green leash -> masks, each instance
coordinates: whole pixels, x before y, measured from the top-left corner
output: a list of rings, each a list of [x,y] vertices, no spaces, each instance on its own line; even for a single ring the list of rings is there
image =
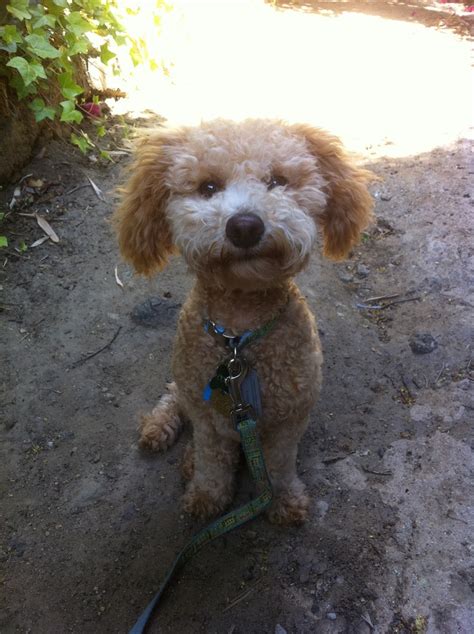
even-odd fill
[[[279,315],[254,332],[249,331],[240,337],[229,336],[213,322],[209,321],[206,330],[215,336],[224,338],[225,342],[232,350],[232,356],[227,362],[227,369],[225,384],[232,403],[231,416],[234,425],[240,436],[240,440],[250,474],[257,488],[258,496],[240,508],[228,513],[197,533],[178,555],[158,591],[142,613],[128,634],[143,634],[156,606],[176,571],[180,568],[208,543],[261,514],[271,503],[273,497],[272,486],[266,469],[261,445],[258,437],[256,417],[254,409],[242,395],[241,389],[249,370],[247,362],[240,352],[242,348],[273,330],[280,316]]]
[[[228,364],[229,375],[228,380],[229,393],[233,402],[232,419],[239,434],[247,465],[259,492],[258,496],[242,507],[223,516],[204,529],[197,533],[178,555],[158,591],[142,613],[128,634],[142,634],[146,627],[156,606],[175,572],[194,556],[201,548],[218,537],[240,526],[259,515],[270,505],[273,496],[271,484],[265,465],[262,450],[258,436],[257,425],[252,407],[242,401],[240,389],[248,369],[245,359],[234,348],[234,354]]]

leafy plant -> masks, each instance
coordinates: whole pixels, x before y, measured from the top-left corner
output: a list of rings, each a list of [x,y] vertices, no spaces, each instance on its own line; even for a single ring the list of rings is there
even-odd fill
[[[26,100],[38,123],[45,120],[58,121],[74,126],[82,122],[84,114],[76,107],[85,87],[87,75],[86,59],[99,58],[105,65],[115,64],[116,53],[110,48],[127,44],[134,64],[142,63],[144,43],[135,41],[125,33],[117,0],[10,0],[3,15],[0,7],[0,76],[4,76],[20,100]],[[70,140],[84,151],[93,146],[89,138],[76,130]]]

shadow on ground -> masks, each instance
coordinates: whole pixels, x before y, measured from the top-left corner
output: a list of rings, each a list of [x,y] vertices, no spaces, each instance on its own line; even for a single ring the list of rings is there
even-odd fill
[[[196,632],[273,633],[278,624],[289,633],[395,632],[466,633],[472,628],[472,565],[469,526],[473,519],[470,499],[472,388],[469,276],[473,262],[469,220],[472,215],[468,142],[403,159],[380,159],[369,166],[384,179],[373,186],[378,220],[348,262],[336,265],[315,257],[299,282],[318,317],[325,353],[324,391],[301,448],[299,469],[312,494],[310,520],[300,529],[277,529],[262,519],[208,547],[189,564],[164,601],[151,632]],[[185,444],[183,438],[168,454],[143,456],[136,447],[136,412],[153,406],[170,376],[169,363],[177,313],[191,282],[178,259],[153,282],[142,281],[121,263],[108,221],[122,166],[94,166],[66,146],[54,142],[26,170],[49,187],[25,200],[22,211],[45,213],[61,239],[18,253],[13,248],[25,240],[29,245],[43,234],[32,218],[15,213],[10,219],[11,241],[1,272],[2,417],[0,459],[2,608],[1,632],[125,632],[149,598],[178,551],[199,526],[183,515],[177,503],[183,490],[178,468]],[[163,318],[143,326],[131,317],[135,307],[152,296]],[[437,344],[430,353],[416,354],[416,335],[430,335]],[[390,307],[367,310],[368,298],[396,294]],[[106,203],[99,200],[85,178],[89,176],[106,194]],[[251,493],[244,476],[240,488],[240,502]],[[13,187],[0,193],[3,205],[11,199]],[[116,283],[115,266],[124,289]]]

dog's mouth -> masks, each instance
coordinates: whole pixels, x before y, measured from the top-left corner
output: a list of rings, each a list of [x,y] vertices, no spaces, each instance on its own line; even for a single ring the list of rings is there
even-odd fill
[[[246,248],[237,248],[226,240],[221,243],[214,243],[209,250],[206,258],[200,264],[197,274],[205,275],[207,279],[213,278],[226,287],[233,288],[257,288],[268,287],[294,275],[306,265],[309,255],[300,252],[284,240],[266,233],[263,238],[257,245]]]

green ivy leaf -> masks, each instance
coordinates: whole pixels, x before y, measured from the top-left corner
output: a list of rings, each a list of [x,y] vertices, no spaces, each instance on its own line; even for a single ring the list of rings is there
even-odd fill
[[[62,113],[60,119],[61,121],[71,123],[80,123],[83,118],[82,114],[77,110],[75,108],[75,102],[70,100],[62,101],[60,104],[62,108]]]
[[[69,5],[68,4],[67,0],[53,0],[54,4],[59,7],[65,8]]]
[[[112,161],[112,159],[110,155],[107,151],[103,150],[101,150],[99,154],[101,158],[102,158],[108,161]]]
[[[59,82],[62,94],[66,99],[71,100],[84,91],[80,86],[75,83],[70,73],[62,73],[59,77]]]
[[[44,26],[47,26],[51,28],[54,28],[56,24],[56,16],[49,14],[45,14],[35,20],[32,24],[33,29],[38,29]]]
[[[109,50],[107,42],[100,47],[100,58],[102,62],[106,65],[110,62],[109,61],[116,57],[116,54]]]
[[[29,105],[29,107],[34,113],[36,122],[39,122],[47,118],[51,120],[55,120],[56,111],[55,109],[46,105],[43,99],[39,98],[35,98]]]
[[[30,83],[29,85],[25,85],[23,78],[18,74],[14,74],[9,80],[9,84],[14,88],[20,100],[30,95],[36,94],[37,90],[35,83]]]
[[[83,37],[77,38],[73,33],[68,33],[65,38],[67,45],[67,56],[71,57],[77,54],[85,54],[89,51],[90,43],[88,39]]]
[[[32,18],[31,14],[28,9],[29,0],[11,0],[7,7],[7,11],[15,17],[20,20],[28,20]]]
[[[0,248],[9,246],[8,245],[8,240],[6,236],[0,235]]]
[[[106,135],[106,131],[105,126],[99,126],[97,129],[97,136],[100,138]]]
[[[33,82],[38,76],[37,70],[36,66],[40,66],[37,64],[30,64],[27,60],[19,56],[15,56],[6,65],[6,66],[16,69],[20,74],[26,87]]]
[[[70,139],[72,144],[76,145],[81,151],[84,155],[91,146],[89,142],[86,138],[79,136],[74,133],[72,133]]]
[[[25,253],[23,252],[27,251],[28,247],[24,241],[21,241],[19,245],[19,250],[21,253]]]
[[[0,36],[6,44],[14,43],[18,43],[22,41],[22,36],[18,31],[15,25],[6,25],[0,28]]]
[[[60,52],[53,46],[49,42],[47,34],[41,35],[35,33],[27,36],[24,38],[28,45],[28,49],[33,53],[39,57],[44,59],[48,58],[52,59],[56,58],[60,56]]]
[[[80,12],[75,11],[65,16],[68,24],[68,31],[72,32],[76,37],[81,37],[85,33],[89,32],[93,30],[93,26],[88,20],[84,19]]]

